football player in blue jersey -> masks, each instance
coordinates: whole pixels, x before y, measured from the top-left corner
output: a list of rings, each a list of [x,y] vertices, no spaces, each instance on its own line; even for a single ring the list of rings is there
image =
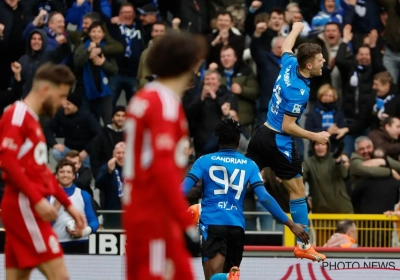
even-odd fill
[[[237,150],[239,143],[241,131],[239,123],[231,119],[226,119],[218,124],[215,130],[220,148],[219,152],[205,155],[197,160],[183,182],[183,187],[186,194],[202,177],[203,181],[203,192],[199,225],[202,236],[202,253],[203,267],[206,280],[234,280],[239,279],[240,272],[239,268],[244,248],[245,230],[245,220],[243,212],[244,199],[247,187],[253,189],[259,200],[270,213],[281,222],[287,225],[295,235],[305,243],[309,240],[303,225],[297,224],[290,220],[277,203],[274,198],[269,195],[265,188],[261,175],[257,166],[253,161],[240,154]]]
[[[290,211],[294,222],[308,226],[308,212],[305,195],[305,189],[302,176],[302,164],[294,145],[293,136],[324,144],[328,141],[330,135],[327,131],[316,133],[302,129],[299,125],[300,118],[308,103],[310,88],[310,78],[322,75],[322,68],[325,61],[323,57],[321,48],[318,44],[306,43],[302,44],[298,47],[296,56],[292,51],[296,39],[303,29],[304,25],[300,21],[292,25],[292,30],[285,40],[282,46],[282,68],[275,83],[265,124],[258,128],[249,143],[248,150],[246,156],[254,161],[261,170],[266,167],[270,167],[283,183],[290,195]],[[313,245],[304,243],[298,237],[294,253],[297,258],[306,258],[316,261],[323,261],[327,257],[316,252]]]

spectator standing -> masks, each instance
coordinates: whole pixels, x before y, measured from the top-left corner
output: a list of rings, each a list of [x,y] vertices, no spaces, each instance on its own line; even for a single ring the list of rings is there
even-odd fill
[[[339,222],[338,223],[336,229],[336,233],[331,236],[331,237],[324,246],[325,247],[332,247],[349,248],[353,248],[358,246],[357,244],[358,232],[357,228],[353,220],[343,220]]]
[[[330,22],[335,22],[339,24],[343,24],[344,11],[341,6],[340,4],[340,0],[322,0],[320,3],[320,11],[317,15],[313,17],[311,24],[311,28],[313,32],[319,33],[323,32],[325,25]]]
[[[147,65],[147,55],[153,44],[157,39],[158,38],[166,34],[166,25],[161,22],[157,22],[153,24],[152,29],[151,35],[152,39],[149,43],[147,48],[141,53],[138,70],[137,73],[137,78],[136,78],[138,90],[145,86],[144,85],[148,83],[152,76],[152,74],[150,70]]]
[[[112,123],[108,125],[103,127],[100,132],[95,138],[92,143],[91,158],[91,166],[94,178],[97,178],[98,173],[101,166],[109,161],[110,158],[112,158],[115,145],[123,140],[123,136],[124,126],[126,117],[125,106],[117,106],[114,110],[112,119]]]
[[[257,117],[257,126],[264,123],[269,109],[269,104],[273,91],[274,85],[282,66],[281,62],[282,46],[285,37],[275,37],[271,43],[271,51],[269,52],[263,48],[263,43],[261,36],[267,29],[267,24],[262,22],[257,24],[250,46],[251,54],[257,66],[258,79],[260,90],[260,96]]]
[[[80,107],[82,102],[80,96],[74,93],[68,95],[67,100],[63,106],[64,108],[58,111],[45,128],[45,134],[48,147],[53,147],[53,158],[57,161],[65,157],[66,154],[71,150],[79,150],[79,156],[84,166],[90,167],[90,159],[88,155],[94,138],[101,130],[100,124],[96,120],[92,114]],[[64,141],[65,145],[57,143],[57,142],[54,136],[56,134],[64,136],[65,140]]]
[[[11,63],[11,69],[14,74],[14,83],[13,87],[11,87],[4,91],[0,92],[0,117],[1,117],[6,107],[10,105],[14,102],[20,99],[22,95],[22,91],[21,72],[21,66],[18,62],[15,62]]]
[[[10,85],[12,74],[10,68],[10,64],[18,60],[25,52],[25,45],[22,39],[22,35],[25,28],[32,19],[32,16],[29,7],[25,1],[11,0],[0,0],[0,53],[2,54],[0,57],[0,91],[6,90]]]
[[[387,13],[387,23],[385,27],[384,37],[386,42],[385,55],[384,53],[383,62],[385,66],[388,71],[392,76],[395,84],[398,84],[399,79],[400,75],[400,23],[400,1],[385,1],[381,0],[377,2],[379,2],[385,9]]]
[[[71,150],[66,153],[65,158],[67,160],[73,163],[75,167],[75,177],[73,182],[76,186],[82,190],[83,190],[90,194],[93,199],[93,191],[90,185],[91,185],[92,175],[90,168],[83,166],[81,160],[80,161],[79,151],[75,150]]]
[[[246,67],[240,67],[234,48],[230,46],[224,46],[221,50],[221,54],[220,59],[222,67],[219,70],[221,77],[221,85],[227,87],[227,89],[233,93],[238,104],[238,120],[246,131],[247,135],[250,136],[256,119],[256,113],[255,102],[259,95],[259,88],[256,76],[250,68]],[[214,68],[218,67],[215,63]]]
[[[96,180],[95,185],[99,190],[104,192],[104,205],[101,205],[103,210],[122,210],[121,205],[121,199],[123,195],[123,186],[124,180],[122,176],[122,170],[124,163],[126,146],[124,142],[119,142],[121,143],[116,144],[113,153],[113,157],[105,164],[101,167],[97,176]],[[104,228],[121,228],[121,220],[120,213],[116,214],[107,214],[104,218]]]
[[[96,48],[102,47],[106,44],[105,37],[105,28],[101,23],[95,22],[90,26],[88,31],[89,37],[86,41],[77,48],[74,55],[74,64],[76,72],[78,72],[77,76],[81,77],[85,91],[85,93],[82,98],[85,106],[87,108],[93,113],[98,121],[102,120],[104,124],[108,124],[110,122],[112,113],[112,94],[109,82],[110,77],[114,75],[118,72],[118,67],[115,58],[111,57],[107,57],[103,54],[92,56],[91,51]]]
[[[375,74],[385,70],[382,61],[380,51],[376,47],[376,43],[378,35],[376,31],[371,32],[369,36],[370,40],[370,45],[364,45],[358,49],[356,56],[347,56],[348,43],[351,41],[353,36],[350,25],[345,25],[343,32],[343,38],[338,51],[335,61],[336,66],[338,67],[342,76],[342,81],[349,81],[344,85],[343,92],[343,111],[345,116],[346,126],[338,131],[338,139],[348,132],[350,133],[345,138],[345,152],[350,155],[354,150],[354,139],[358,136],[365,133],[365,128],[359,129],[362,128],[356,124],[358,120],[367,119],[371,114],[369,104],[374,97],[372,89],[373,79]]]
[[[198,94],[187,107],[188,119],[195,119],[196,126],[194,138],[194,145],[196,152],[196,157],[199,157],[205,154],[218,151],[218,144],[213,132],[216,125],[219,122],[224,118],[230,117],[230,110],[237,111],[237,103],[232,93],[223,86],[221,86],[221,76],[217,70],[209,70],[205,73],[204,84],[201,94]]]
[[[309,183],[309,195],[312,200],[312,204],[311,208],[313,213],[353,213],[353,208],[350,197],[347,193],[344,179],[347,177],[348,171],[342,162],[341,154],[344,147],[343,141],[333,153],[330,152],[329,141],[327,144],[323,144],[312,142],[312,144],[314,155],[306,159],[303,163],[303,177],[304,181]]]
[[[56,165],[56,176],[59,183],[68,196],[72,204],[81,212],[85,215],[87,222],[87,226],[82,231],[74,230],[75,226],[70,227],[71,220],[73,221],[72,217],[69,215],[61,204],[52,197],[50,199],[50,203],[55,206],[58,211],[57,219],[53,225],[53,228],[65,253],[82,254],[89,254],[89,234],[96,232],[99,227],[99,222],[93,210],[92,200],[90,195],[85,191],[77,187],[73,182],[75,178],[75,167],[73,163],[63,159]]]
[[[142,37],[146,47],[151,39],[151,33],[153,24],[157,22],[158,18],[158,12],[159,14],[158,8],[154,5],[150,3],[151,4],[147,4],[140,8],[137,8],[137,10],[140,14],[141,28]]]
[[[134,7],[129,3],[125,3],[121,5],[119,13],[119,22],[109,26],[109,30],[112,37],[123,45],[125,51],[123,54],[116,56],[116,60],[118,67],[118,73],[111,78],[110,85],[112,93],[112,97],[113,107],[115,107],[121,93],[123,89],[125,93],[126,104],[130,102],[129,101],[136,91],[136,77],[138,73],[138,70],[141,54],[144,49],[144,44],[141,32],[135,21],[135,16],[136,18]]]
[[[217,15],[217,21],[216,25],[217,29],[207,36],[207,38],[209,45],[209,53],[207,63],[210,64],[214,62],[218,64],[220,63],[220,56],[221,50],[223,46],[229,45],[233,47],[240,63],[241,63],[244,49],[244,39],[239,30],[233,28],[233,20],[232,16],[229,12],[223,11]]]
[[[345,124],[343,112],[339,108],[338,97],[335,88],[328,84],[324,84],[326,85],[321,86],[318,92],[317,96],[318,100],[316,104],[315,109],[310,110],[307,114],[306,117],[305,129],[309,131],[315,132],[326,131],[331,134],[330,141],[330,152],[336,149],[339,142],[336,138],[338,128],[342,128]]]
[[[76,26],[76,31],[81,31],[83,28],[83,20],[84,16],[90,12],[92,12],[91,2],[89,1],[82,0],[78,0],[73,3],[73,4],[71,8],[67,10],[65,18],[65,23],[66,25],[71,24]],[[101,19],[99,15],[99,17],[99,22]]]
[[[373,158],[374,147],[372,142],[367,136],[361,136],[356,139],[355,143],[355,147],[356,151],[351,155],[350,166],[350,173],[353,189],[360,179],[367,178],[385,178],[392,177],[397,180],[400,180],[400,176],[398,172],[400,172],[400,163],[396,160],[389,157],[383,158]],[[391,208],[386,208],[386,210],[381,210],[381,211],[376,213],[381,213]],[[376,183],[370,185],[372,186],[376,186]],[[354,192],[351,197],[355,197]]]
[[[375,129],[370,132],[368,136],[373,143],[374,147],[383,149],[388,156],[396,160],[400,160],[400,143],[399,139],[400,133],[400,119],[396,117],[389,117],[384,120],[383,125],[379,128]]]
[[[71,54],[71,49],[69,43],[64,35],[57,35],[56,40],[59,44],[58,46],[50,51],[46,51],[48,42],[48,37],[46,33],[43,29],[34,29],[28,37],[26,44],[26,54],[22,56],[19,60],[22,70],[21,74],[23,86],[23,98],[27,95],[31,89],[34,76],[38,68],[45,63],[50,62],[57,64],[61,63],[65,58]]]

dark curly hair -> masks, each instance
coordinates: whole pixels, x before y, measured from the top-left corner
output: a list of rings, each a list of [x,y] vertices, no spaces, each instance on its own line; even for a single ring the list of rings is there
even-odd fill
[[[215,130],[215,134],[218,140],[218,144],[221,146],[233,146],[238,147],[240,139],[241,131],[241,125],[236,121],[232,119],[225,119],[216,125]]]

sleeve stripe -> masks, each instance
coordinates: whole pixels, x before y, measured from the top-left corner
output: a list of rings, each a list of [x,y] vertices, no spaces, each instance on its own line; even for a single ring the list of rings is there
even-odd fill
[[[252,188],[253,189],[259,186],[264,186],[264,183],[260,181],[258,182],[256,182],[249,186]]]
[[[191,179],[196,182],[200,181],[199,180],[199,178],[191,173],[188,173],[186,176],[186,177]]]
[[[287,111],[285,111],[284,114],[294,117],[298,117],[301,115],[299,114],[294,113]]]

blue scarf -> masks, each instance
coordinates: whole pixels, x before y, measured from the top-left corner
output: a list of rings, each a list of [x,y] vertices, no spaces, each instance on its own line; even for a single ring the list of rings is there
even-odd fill
[[[227,79],[227,81],[226,85],[228,90],[231,90],[232,79],[233,73],[234,75],[234,70],[229,70],[225,69],[224,72]]]
[[[332,126],[335,122],[334,123],[334,118],[335,110],[328,111],[324,111],[318,108],[316,110],[321,114],[322,124],[322,128],[327,129]]]
[[[204,78],[205,73],[206,69],[206,62],[203,62],[201,65],[201,66],[197,75],[198,76],[197,83],[195,86],[196,88],[196,93],[199,94],[201,93],[201,85]]]
[[[133,40],[136,35],[136,23],[134,23],[132,28],[129,28],[125,26],[126,25],[122,23],[120,26],[120,29],[121,33],[124,37],[126,44],[125,53],[125,57],[129,58],[132,54],[131,46]]]
[[[117,179],[118,191],[118,196],[121,197],[123,196],[123,184],[121,178],[120,173],[116,167],[114,170],[114,174],[115,173]]]
[[[388,96],[384,98],[386,99],[382,99],[378,97],[376,97],[376,102],[374,106],[373,107],[373,112],[375,113],[379,113],[377,112],[383,111],[380,113],[384,113],[385,109],[385,107],[384,109],[386,103],[391,100],[396,96],[392,95],[388,95]]]
[[[52,11],[51,6],[50,6],[48,1],[47,0],[43,6],[42,2],[40,5],[39,3],[39,13],[40,11],[40,10],[44,9],[47,13],[44,19],[44,23],[47,23],[49,15],[51,12]]]
[[[112,11],[110,3],[108,0],[100,0],[100,6],[101,12],[105,15],[110,19],[112,16]]]
[[[83,72],[83,79],[86,95],[90,101],[91,100],[97,98],[99,98],[111,95],[111,90],[108,83],[108,78],[105,73],[103,69],[100,67],[100,76],[101,88],[101,92],[98,91],[93,79],[91,63],[91,61],[89,61],[84,65]],[[84,45],[85,46],[85,50],[87,50],[89,46],[91,41],[87,40]],[[104,46],[105,44],[104,40],[100,43],[100,47]]]

